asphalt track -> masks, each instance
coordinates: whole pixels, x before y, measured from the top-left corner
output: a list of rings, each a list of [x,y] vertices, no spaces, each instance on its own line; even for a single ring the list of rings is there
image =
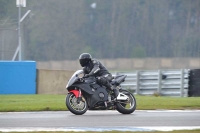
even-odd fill
[[[47,131],[108,131],[112,130],[127,131],[147,131],[156,130],[167,131],[177,129],[200,129],[200,110],[149,110],[145,111],[137,110],[133,113],[128,115],[121,114],[116,111],[88,111],[83,115],[75,115],[67,111],[59,111],[25,112],[13,112],[15,113],[10,112],[0,113],[0,131],[42,131],[40,130]]]

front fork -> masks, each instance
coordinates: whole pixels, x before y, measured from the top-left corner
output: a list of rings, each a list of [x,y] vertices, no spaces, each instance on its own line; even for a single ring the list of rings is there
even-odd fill
[[[79,90],[77,101],[78,105],[79,104],[82,98],[82,93],[80,88]]]

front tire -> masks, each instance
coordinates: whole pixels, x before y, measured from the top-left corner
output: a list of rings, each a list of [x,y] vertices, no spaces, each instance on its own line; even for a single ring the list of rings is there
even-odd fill
[[[80,115],[84,114],[87,110],[88,109],[87,107],[87,103],[84,97],[82,96],[80,101],[79,103],[77,102],[78,98],[77,99],[73,93],[69,93],[66,98],[66,105],[70,112],[71,112],[76,115]]]
[[[121,113],[124,114],[130,114],[134,112],[136,108],[136,100],[133,94],[126,90],[120,90],[120,93],[122,93],[129,97],[128,100],[122,101],[122,100],[117,102],[116,105],[116,110]]]

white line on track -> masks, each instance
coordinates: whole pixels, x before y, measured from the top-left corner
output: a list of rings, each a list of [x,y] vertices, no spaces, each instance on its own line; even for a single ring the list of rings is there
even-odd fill
[[[200,110],[145,110],[148,112],[188,112],[186,113],[191,112],[200,112]]]
[[[24,128],[0,128],[0,131],[3,132],[25,132],[44,131],[48,132],[53,131],[63,131],[68,132],[72,131],[76,132],[93,131],[99,132],[108,131],[140,131],[165,131],[182,130],[191,130],[200,129],[200,126],[196,126],[180,127],[182,126],[176,127],[166,127],[160,126],[162,127],[99,127],[95,128],[85,127],[79,128],[75,127],[61,128],[38,128],[34,127]]]

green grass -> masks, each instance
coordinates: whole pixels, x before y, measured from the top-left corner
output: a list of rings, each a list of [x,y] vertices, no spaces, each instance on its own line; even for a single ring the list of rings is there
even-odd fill
[[[25,111],[63,111],[67,110],[65,103],[65,95],[0,95],[0,112]],[[200,109],[200,97],[183,97],[185,98],[177,97],[164,97],[146,96],[142,96],[136,95],[137,106],[137,110],[144,110],[165,109]]]
[[[65,95],[0,95],[0,112],[13,111],[51,111],[67,110],[66,106],[65,105]]]
[[[164,97],[146,96],[136,96],[137,106],[138,104],[137,109],[144,110],[151,109],[149,110],[156,109],[176,109],[174,110],[183,109],[200,109],[200,97]]]

